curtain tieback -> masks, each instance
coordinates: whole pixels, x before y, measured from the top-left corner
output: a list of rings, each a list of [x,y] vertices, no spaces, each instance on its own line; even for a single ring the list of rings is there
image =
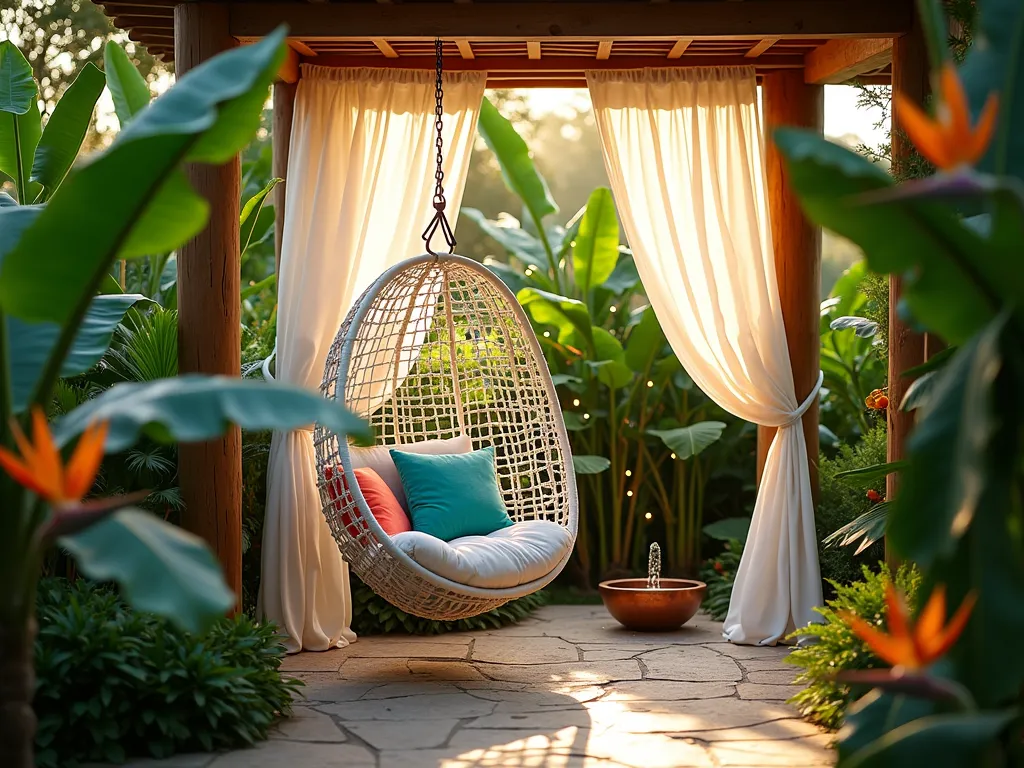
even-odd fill
[[[780,428],[788,427],[801,421],[802,417],[816,400],[823,383],[823,371],[819,371],[819,375],[813,388],[804,400],[791,415],[789,420],[780,426]]]

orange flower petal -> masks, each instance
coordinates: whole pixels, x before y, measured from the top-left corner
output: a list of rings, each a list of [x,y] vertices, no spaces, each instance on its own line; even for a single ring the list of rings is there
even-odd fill
[[[905,640],[909,640],[911,636],[907,620],[907,609],[901,596],[891,581],[886,584],[887,623],[890,635]]]
[[[988,98],[979,117],[978,122],[971,136],[966,149],[968,160],[971,164],[977,163],[985,154],[994,134],[999,103],[998,94],[992,93]]]
[[[920,641],[927,642],[928,638],[936,637],[942,630],[946,617],[946,608],[945,589],[944,585],[938,585],[932,592],[926,604],[920,613],[915,626],[915,635]]]
[[[33,467],[33,472],[38,482],[44,482],[60,495],[63,487],[63,473],[61,456],[53,440],[45,413],[42,408],[34,406],[32,412],[34,456]]]
[[[64,495],[67,499],[78,501],[82,499],[93,485],[104,455],[103,447],[105,442],[108,424],[104,423],[92,425],[83,433],[65,470],[64,485]]]
[[[12,452],[0,446],[0,467],[13,479],[20,485],[27,488],[42,497],[49,497],[51,489],[38,482],[30,467]]]
[[[917,656],[913,644],[908,637],[890,636],[880,631],[867,622],[853,614],[847,614],[843,616],[853,632],[865,642],[877,656],[892,666],[904,666],[910,668],[915,668],[919,666]]]
[[[940,76],[940,83],[943,107],[948,115],[948,129],[947,140],[950,146],[962,150],[970,144],[972,134],[970,122],[970,111],[965,92],[956,67],[952,62],[946,62],[942,68]]]
[[[976,602],[976,594],[972,591],[965,598],[945,629],[933,637],[923,638],[927,644],[926,649],[927,655],[923,662],[929,664],[941,658],[953,647],[965,628]]]
[[[898,93],[894,96],[895,106],[904,131],[921,154],[940,169],[947,169],[956,165],[949,154],[943,129],[909,99]]]

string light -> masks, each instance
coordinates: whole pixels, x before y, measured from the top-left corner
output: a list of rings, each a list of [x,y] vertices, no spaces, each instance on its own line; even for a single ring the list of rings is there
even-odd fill
[[[626,494],[628,498],[633,496],[633,492],[632,490],[628,490]]]
[[[631,470],[627,469],[625,472],[626,477],[628,477],[632,476],[632,474]]]
[[[673,460],[677,458],[676,454],[672,452],[671,457]]]
[[[570,247],[576,247],[576,241],[571,241],[570,243]]]
[[[531,276],[533,271],[532,268],[527,268],[525,271],[525,275],[529,277],[530,276]]]
[[[651,512],[647,512],[646,514],[645,512],[645,519],[650,520],[652,519],[652,514]]]
[[[573,405],[574,407],[578,407],[580,404],[580,400],[577,398],[573,400]]]
[[[654,382],[652,380],[648,380],[647,382],[647,386],[648,388],[652,388],[654,386]]]
[[[584,419],[587,420],[590,418],[590,414],[589,413],[585,413],[583,416]]]
[[[546,338],[550,338],[550,332],[548,331],[544,331],[543,336]]]
[[[610,307],[609,310],[611,313],[615,313],[617,311],[617,307],[613,305],[613,306]]]

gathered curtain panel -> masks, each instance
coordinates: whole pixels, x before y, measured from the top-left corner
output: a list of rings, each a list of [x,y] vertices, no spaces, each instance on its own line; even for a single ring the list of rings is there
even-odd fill
[[[699,387],[722,408],[747,421],[779,428],[769,450],[724,629],[725,638],[741,644],[776,644],[794,629],[814,620],[822,598],[807,450],[800,418],[817,396],[821,380],[804,402],[797,401],[776,277],[766,193],[763,148],[754,68],[739,67],[587,72],[607,169],[617,206],[645,289],[675,354]]]
[[[303,76],[298,86],[290,142],[281,266],[278,284],[277,379],[289,384],[319,391],[327,353],[343,318],[361,293],[386,269],[425,250],[420,236],[433,214],[435,74],[432,70],[344,69],[303,65]],[[267,504],[262,547],[262,575],[257,611],[280,627],[288,651],[324,650],[354,642],[349,574],[324,517],[317,487],[312,429],[274,434],[269,458]],[[444,180],[450,221],[456,221],[465,184],[487,73],[467,72],[444,75]]]

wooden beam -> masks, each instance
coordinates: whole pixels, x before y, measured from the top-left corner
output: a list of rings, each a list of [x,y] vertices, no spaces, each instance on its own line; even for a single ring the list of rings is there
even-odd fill
[[[290,146],[290,138],[292,127],[297,84],[293,82],[279,82],[274,84],[273,95],[273,116],[271,136],[272,144],[272,173],[275,178],[283,179],[274,190],[275,238],[275,271],[280,279],[281,258],[284,228],[287,176]]]
[[[480,57],[473,59],[445,59],[445,71],[473,71],[535,73],[543,72],[556,73],[580,73],[594,69],[629,69],[662,66],[670,67],[749,66],[754,62],[743,56],[715,55],[666,59],[647,56],[620,56],[603,62],[591,57],[569,56],[550,56],[540,59],[530,59],[519,57]],[[342,55],[322,53],[317,59],[317,65],[336,67],[386,67],[392,69],[433,69],[435,65],[434,57],[406,56],[385,61],[362,56]],[[803,56],[799,54],[773,54],[759,57],[755,65],[760,70],[803,68]]]
[[[596,57],[599,60],[608,60],[612,51],[613,41],[608,40],[599,42]]]
[[[893,38],[875,38],[871,39],[838,39],[829,41],[808,53],[805,57],[805,82],[816,84],[841,84],[855,78],[859,75],[875,71],[890,63],[892,59]]]
[[[287,49],[285,58],[277,75],[277,80],[288,83],[294,83],[298,81],[300,70],[300,58],[298,52],[293,48],[289,46]]]
[[[926,358],[925,336],[912,329],[903,319],[898,311],[903,279],[898,275],[890,275],[888,364],[887,461],[901,461],[905,455],[907,439],[914,425],[914,412],[901,411],[899,407],[912,380],[904,377],[904,371],[923,363]],[[928,56],[923,32],[916,18],[911,33],[895,39],[892,50],[893,90],[911,99],[919,105],[924,105],[930,92]],[[893,111],[891,140],[893,171],[898,177],[915,151],[901,127],[899,111]],[[898,475],[891,474],[886,478],[886,498],[894,498],[898,490]],[[896,555],[886,543],[886,556],[890,563],[896,564]]]
[[[307,57],[314,57],[318,54],[304,42],[296,38],[288,38],[286,42],[293,49],[302,56]]]
[[[455,41],[461,57],[468,60],[474,59],[475,57],[471,44],[467,39],[459,39]]]
[[[672,59],[677,59],[681,57],[689,46],[693,41],[693,38],[683,38],[676,41],[668,54],[667,58]]]
[[[767,141],[765,155],[766,179],[768,189],[768,206],[772,232],[776,276],[794,381],[797,402],[803,402],[817,381],[820,368],[819,303],[820,295],[821,231],[805,217],[798,199],[789,182],[783,158],[773,142]],[[762,101],[766,136],[776,127],[787,125],[803,127],[822,133],[824,121],[824,94],[822,86],[806,85],[801,71],[782,71],[765,75],[762,81]],[[803,417],[812,490],[817,499],[819,438],[818,433],[818,405],[816,400]],[[758,427],[757,462],[759,480],[776,428]]]
[[[779,42],[779,38],[766,38],[755,44],[744,56],[748,58],[756,58],[772,47],[775,43]]]
[[[391,59],[399,58],[398,54],[390,44],[384,38],[374,38],[372,41],[384,57]]]
[[[178,344],[180,372],[240,376],[240,262],[239,205],[241,176],[238,156],[221,166],[187,164],[186,173],[195,190],[211,204],[207,228],[178,250]],[[241,597],[242,526],[241,521],[241,435],[238,427],[230,427],[224,438],[198,443],[181,443],[178,448],[179,480],[184,506],[182,526],[204,538],[211,545],[223,568],[228,586]],[[211,57],[237,45],[230,33],[228,9],[222,4],[199,2],[178,5],[175,9],[175,66],[179,76]]]
[[[541,49],[541,45],[539,41],[527,41],[527,49],[528,59],[533,60],[540,60],[542,55]]]
[[[894,37],[910,28],[912,0],[860,0],[856,4],[840,0],[761,0],[739,4],[730,2],[680,2],[649,4],[616,1],[604,3],[555,2],[525,2],[457,4],[436,2],[389,4],[365,3],[336,3],[320,4],[277,2],[229,2],[232,34],[238,37],[263,37],[281,24],[287,24],[293,36],[304,38],[328,37],[405,39],[462,38],[499,40],[569,38],[593,40],[633,37],[672,40],[682,37],[751,39],[778,38],[800,39],[842,37]]]

